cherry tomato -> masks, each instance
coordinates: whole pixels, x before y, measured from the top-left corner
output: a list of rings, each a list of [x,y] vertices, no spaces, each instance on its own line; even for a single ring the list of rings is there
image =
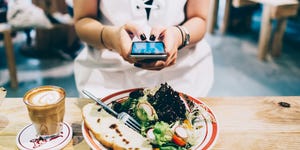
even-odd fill
[[[174,134],[172,137],[172,141],[176,144],[182,147],[186,145],[186,141],[185,143],[184,139],[181,138]]]

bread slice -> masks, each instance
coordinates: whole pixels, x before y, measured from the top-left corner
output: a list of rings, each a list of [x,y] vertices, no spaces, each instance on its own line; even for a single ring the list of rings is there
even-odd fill
[[[134,150],[139,149],[147,150],[148,149],[152,149],[152,146],[151,146],[149,141],[141,135],[125,125],[124,123],[107,113],[104,109],[101,109],[101,106],[94,104],[96,103],[91,103],[86,105],[85,105],[82,110],[82,114],[83,116],[84,122],[87,127],[93,134],[98,141],[103,145],[108,148],[116,149],[117,150],[130,149]]]

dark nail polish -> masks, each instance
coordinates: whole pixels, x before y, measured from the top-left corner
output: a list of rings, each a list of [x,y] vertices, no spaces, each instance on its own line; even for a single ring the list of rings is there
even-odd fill
[[[140,37],[140,39],[144,41],[145,39],[146,41],[146,38],[145,34],[141,34]]]
[[[149,39],[152,41],[155,41],[156,37],[152,34]]]
[[[152,41],[155,41],[155,37],[156,39],[155,35],[152,34],[149,39]]]
[[[158,40],[163,40],[164,39],[164,35],[162,33],[160,36],[159,34]]]

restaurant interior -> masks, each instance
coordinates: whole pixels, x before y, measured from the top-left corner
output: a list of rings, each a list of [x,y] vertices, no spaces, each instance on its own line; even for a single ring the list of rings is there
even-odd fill
[[[87,150],[96,149],[129,149],[206,150],[210,149],[265,150],[299,149],[300,145],[300,43],[300,0],[211,0],[207,20],[207,31],[203,39],[207,41],[212,51],[214,71],[214,82],[207,96],[197,97],[178,91],[167,84],[161,84],[159,88],[144,88],[126,89],[103,97],[97,96],[89,90],[83,90],[81,95],[76,88],[74,73],[74,61],[85,45],[78,37],[74,29],[73,12],[73,0],[0,0],[0,150],[35,149]],[[182,30],[178,27],[186,44],[188,37],[188,32]],[[145,4],[152,0],[127,0]],[[192,0],[188,2],[206,2],[203,0]],[[166,2],[167,0],[154,0],[151,2]],[[195,90],[200,91],[197,87],[187,85]],[[117,0],[107,0],[107,2],[122,2]],[[173,4],[174,0],[169,0]],[[176,2],[186,2],[182,0]],[[89,0],[80,0],[85,2]]]
[[[213,2],[210,7],[207,33],[204,38],[210,44],[213,53],[214,73],[214,83],[207,97],[230,96],[293,96],[300,95],[300,27],[300,9],[298,9],[298,3],[286,4],[275,4],[271,6],[276,10],[268,17],[265,12],[267,3],[242,0],[210,0]],[[0,87],[4,87],[7,91],[7,97],[22,97],[26,91],[32,88],[43,85],[55,85],[65,88],[68,97],[78,97],[79,95],[75,84],[73,68],[73,61],[83,47],[83,42],[80,41],[75,32],[72,23],[72,4],[61,0],[48,0],[42,1],[36,0],[32,0],[32,4],[42,9],[51,23],[55,25],[53,28],[47,29],[36,26],[28,27],[12,27],[7,17],[8,11],[7,1],[1,0],[0,7],[0,30],[1,34],[0,49]]]

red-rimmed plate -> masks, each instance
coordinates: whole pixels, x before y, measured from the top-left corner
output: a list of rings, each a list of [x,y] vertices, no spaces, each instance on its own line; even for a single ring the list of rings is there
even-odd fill
[[[196,141],[196,144],[191,148],[194,150],[205,149],[209,149],[212,147],[216,140],[219,132],[218,127],[218,122],[215,115],[211,109],[204,103],[200,100],[188,95],[181,93],[180,92],[181,99],[187,102],[187,101],[191,101],[202,108],[202,112],[198,117],[202,118],[203,122],[200,124],[204,127],[202,127],[199,132],[199,136]],[[105,150],[108,149],[104,147],[93,135],[85,125],[86,124],[82,123],[82,130],[83,136],[85,140],[90,147],[95,150]],[[122,91],[109,95],[102,99],[102,101],[108,104],[114,101],[119,101],[117,100],[123,99],[129,96],[129,93],[138,89],[131,89]]]

